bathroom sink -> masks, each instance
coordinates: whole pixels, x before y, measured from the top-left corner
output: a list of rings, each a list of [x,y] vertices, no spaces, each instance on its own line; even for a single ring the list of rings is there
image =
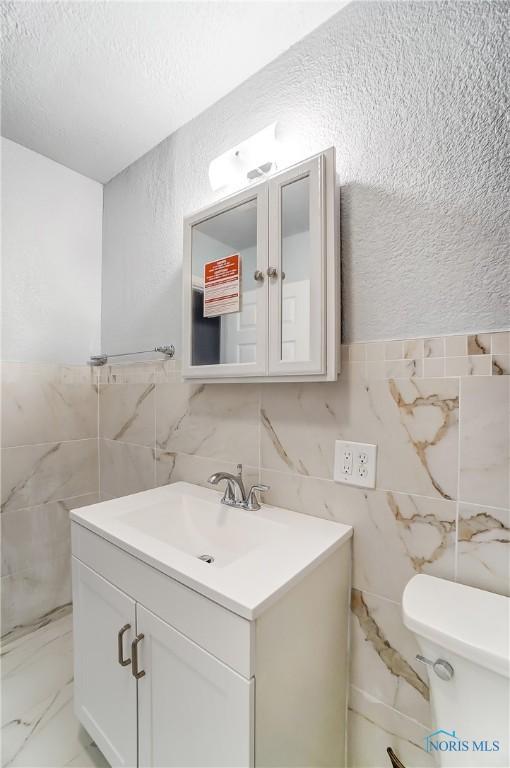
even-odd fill
[[[248,619],[253,619],[306,572],[321,562],[352,535],[352,527],[265,504],[256,513],[221,505],[221,494],[216,491],[183,482],[173,484],[77,509],[71,512],[72,521],[107,540],[185,585]],[[73,553],[79,558],[78,536],[73,537]]]
[[[271,539],[283,535],[285,531],[285,526],[243,510],[235,509],[219,504],[217,499],[202,499],[185,492],[173,493],[170,501],[160,502],[144,508],[142,516],[137,508],[119,516],[119,522],[157,540],[168,544],[215,567],[225,566]]]

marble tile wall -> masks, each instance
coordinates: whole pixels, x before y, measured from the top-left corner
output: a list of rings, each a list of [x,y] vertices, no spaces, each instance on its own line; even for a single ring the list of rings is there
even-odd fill
[[[2,430],[1,513],[0,518],[2,541],[1,576],[2,608],[2,635],[12,635],[71,602],[70,567],[69,509],[97,501],[99,488],[98,465],[98,414],[97,373],[84,366],[64,366],[16,363],[2,363]]]
[[[301,512],[347,523],[354,527],[351,639],[351,683],[349,729],[350,766],[380,766],[386,762],[385,748],[390,745],[412,767],[432,765],[421,746],[431,723],[427,672],[415,659],[417,644],[401,621],[401,596],[406,583],[416,573],[427,573],[509,595],[510,517],[509,481],[510,357],[510,332],[350,345],[342,350],[343,366],[339,382],[318,384],[204,385],[181,383],[177,363],[102,368],[100,376],[99,414],[101,494],[106,498],[180,480],[205,484],[210,473],[242,463],[249,482],[259,480],[272,486],[265,500]],[[340,438],[379,444],[376,490],[364,490],[337,484],[332,480],[334,441]]]
[[[502,375],[510,375],[510,332],[505,332],[464,335],[361,343],[343,346],[342,353],[344,375],[354,379],[427,378]]]
[[[401,593],[412,575],[421,571],[501,593],[509,594],[510,510],[509,485],[510,333],[353,344],[342,349],[342,373],[338,382],[321,384],[205,385],[183,383],[176,361],[88,369],[6,364],[3,372],[2,553],[3,631],[15,636],[19,629],[70,600],[68,508],[105,499],[180,480],[203,484],[214,470],[231,469],[241,461],[247,481],[269,483],[268,502],[354,526],[351,633],[350,766],[379,766],[385,763],[385,746],[391,746],[412,767],[431,764],[422,748],[423,736],[431,724],[427,673],[416,661],[417,643],[401,622]],[[367,491],[337,484],[332,479],[334,440],[339,438],[378,443],[377,488]]]

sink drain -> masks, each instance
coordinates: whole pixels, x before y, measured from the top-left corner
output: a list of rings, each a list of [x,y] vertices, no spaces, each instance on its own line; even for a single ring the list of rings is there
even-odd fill
[[[199,556],[198,555],[198,559],[204,562],[209,563],[213,563],[214,561],[214,557],[208,554],[203,554]]]

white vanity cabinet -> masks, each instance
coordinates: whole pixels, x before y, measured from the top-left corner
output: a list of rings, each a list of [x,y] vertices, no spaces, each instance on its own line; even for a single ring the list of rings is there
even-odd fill
[[[183,296],[183,374],[185,378],[207,381],[316,381],[336,379],[339,365],[340,314],[339,310],[340,278],[339,274],[338,211],[335,180],[335,152],[332,148],[187,218],[184,223]],[[214,285],[211,278],[222,275],[223,260],[234,259],[239,271],[239,280],[225,284],[223,288],[219,278]],[[217,305],[218,295],[227,297],[222,306]]]
[[[219,494],[183,482],[72,511],[71,524],[75,671],[74,704],[76,715],[112,766],[194,768],[244,768],[316,766],[344,767],[347,675],[347,638],[350,568],[350,527],[264,505],[255,515],[221,506]],[[221,534],[238,555],[237,559],[220,560],[227,550],[217,549],[218,564],[209,565],[165,542],[165,532],[172,528],[172,517],[189,516],[188,538],[175,539],[176,545],[189,547],[189,532],[217,529],[210,546]],[[161,524],[161,535],[156,538],[146,532]],[[249,552],[243,530],[254,540]]]
[[[253,723],[254,679],[245,678],[153,613],[135,601],[73,556],[73,586],[75,677],[74,698],[76,714],[112,766],[165,766],[179,768],[190,766],[238,766],[253,766]]]

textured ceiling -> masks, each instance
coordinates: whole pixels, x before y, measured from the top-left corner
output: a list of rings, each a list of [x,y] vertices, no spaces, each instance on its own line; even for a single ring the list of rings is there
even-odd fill
[[[195,2],[179,2],[2,2],[3,64],[2,135],[95,179],[107,181],[175,130],[218,100],[339,10],[347,2]]]

